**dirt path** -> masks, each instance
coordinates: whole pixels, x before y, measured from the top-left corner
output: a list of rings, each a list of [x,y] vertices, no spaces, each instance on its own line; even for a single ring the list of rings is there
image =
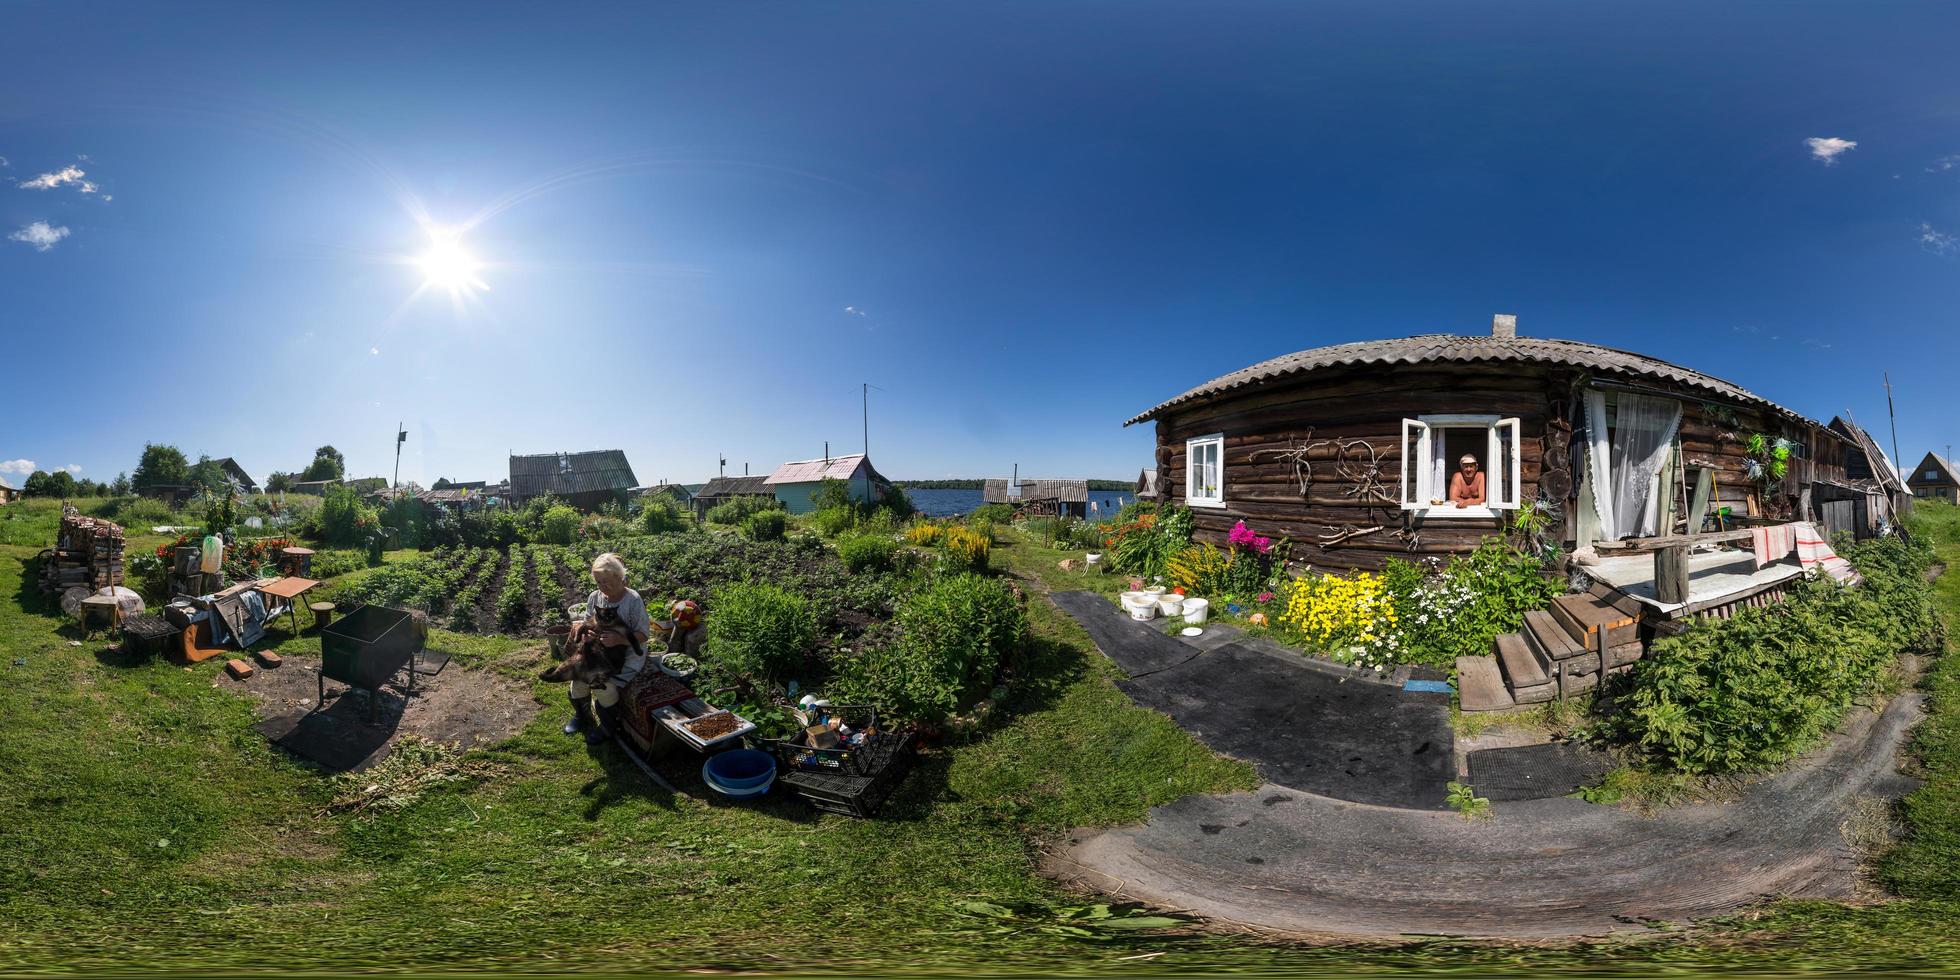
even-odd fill
[[[1862,797],[1899,797],[1917,782],[1897,773],[1897,757],[1909,730],[1922,716],[1923,694],[1895,698],[1881,714],[1863,710],[1827,745],[1789,770],[1747,788],[1737,803],[1676,808],[1651,818],[1567,798],[1496,804],[1491,819],[1355,804],[1269,785],[1251,793],[1185,798],[1155,809],[1145,825],[1079,835],[1047,859],[1045,871],[1058,878],[1105,893],[1193,911],[1203,916],[1291,933],[1374,937],[1433,934],[1524,939],[1594,935],[1726,913],[1770,897],[1845,898],[1857,887],[1857,860],[1841,829]]]

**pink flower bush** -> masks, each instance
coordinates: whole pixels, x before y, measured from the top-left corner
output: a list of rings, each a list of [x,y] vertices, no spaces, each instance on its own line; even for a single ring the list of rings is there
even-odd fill
[[[1270,550],[1272,543],[1271,538],[1256,535],[1241,519],[1231,529],[1227,536],[1228,545],[1233,548],[1248,548],[1257,554],[1264,555]]]
[[[1276,596],[1273,592],[1268,591],[1261,593],[1255,597],[1255,601],[1262,604],[1271,602]]]

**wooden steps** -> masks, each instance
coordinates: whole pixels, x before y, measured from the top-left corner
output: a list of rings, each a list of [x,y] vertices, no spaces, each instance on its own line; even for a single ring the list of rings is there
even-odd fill
[[[1639,631],[1640,611],[1636,600],[1617,592],[1605,595],[1581,593],[1558,596],[1548,609],[1528,612],[1522,630],[1495,637],[1489,657],[1461,657],[1457,661],[1460,708],[1465,711],[1499,710],[1572,696],[1596,688],[1604,674],[1625,670],[1645,653]]]
[[[1489,656],[1456,658],[1456,667],[1460,707],[1463,712],[1505,710],[1515,707],[1516,702],[1505,684],[1496,660]]]
[[[1613,604],[1588,593],[1572,593],[1554,598],[1550,611],[1572,637],[1589,649],[1598,649],[1638,640],[1638,615],[1622,611]]]
[[[1536,703],[1551,700],[1557,696],[1557,687],[1553,676],[1548,671],[1548,665],[1524,638],[1516,633],[1500,634],[1493,642],[1493,652],[1517,703]]]

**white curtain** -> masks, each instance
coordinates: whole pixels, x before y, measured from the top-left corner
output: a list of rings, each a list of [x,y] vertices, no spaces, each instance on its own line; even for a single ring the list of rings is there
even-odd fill
[[[1622,393],[1617,397],[1617,415],[1611,449],[1613,530],[1618,536],[1651,535],[1657,533],[1658,496],[1654,493],[1658,475],[1665,461],[1682,415],[1681,403],[1673,399]]]
[[[1451,471],[1445,458],[1447,453],[1446,429],[1432,428],[1430,436],[1430,456],[1431,478],[1428,500],[1448,500],[1449,480]]]
[[[1599,524],[1599,537],[1603,540],[1615,540],[1620,536],[1615,517],[1613,483],[1610,478],[1611,447],[1609,442],[1605,393],[1596,389],[1589,389],[1584,392],[1587,425],[1589,478],[1595,509]]]

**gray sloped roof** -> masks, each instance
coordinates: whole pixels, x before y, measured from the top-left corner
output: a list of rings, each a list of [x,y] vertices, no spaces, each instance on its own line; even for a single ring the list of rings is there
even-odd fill
[[[1516,362],[1569,366],[1626,377],[1663,379],[1741,404],[1758,406],[1813,425],[1808,419],[1727,381],[1648,356],[1582,342],[1542,338],[1429,334],[1397,339],[1367,341],[1316,348],[1274,358],[1209,381],[1126,421],[1125,426],[1147,421],[1176,406],[1243,387],[1321,369],[1346,366],[1442,363]]]
[[[627,491],[639,485],[622,450],[527,455],[513,455],[509,457],[511,491],[514,496],[527,498],[546,493],[564,495],[605,491]]]
[[[1909,482],[1923,485],[1926,481],[1922,478],[1924,471],[1930,466],[1942,474],[1944,483],[1949,484],[1960,485],[1960,473],[1951,461],[1929,451],[1919,466],[1914,469]]]
[[[769,478],[765,475],[736,477],[717,477],[710,480],[694,495],[696,499],[751,495],[756,496],[774,496],[774,490],[764,483]]]
[[[1020,484],[1021,492],[1018,498],[1010,498],[1007,493],[1009,480],[1003,479],[988,479],[983,482],[983,500],[987,503],[1005,503],[1015,499],[1023,501],[1042,500],[1054,500],[1065,503],[1082,503],[1088,500],[1087,480],[1022,479]]]

